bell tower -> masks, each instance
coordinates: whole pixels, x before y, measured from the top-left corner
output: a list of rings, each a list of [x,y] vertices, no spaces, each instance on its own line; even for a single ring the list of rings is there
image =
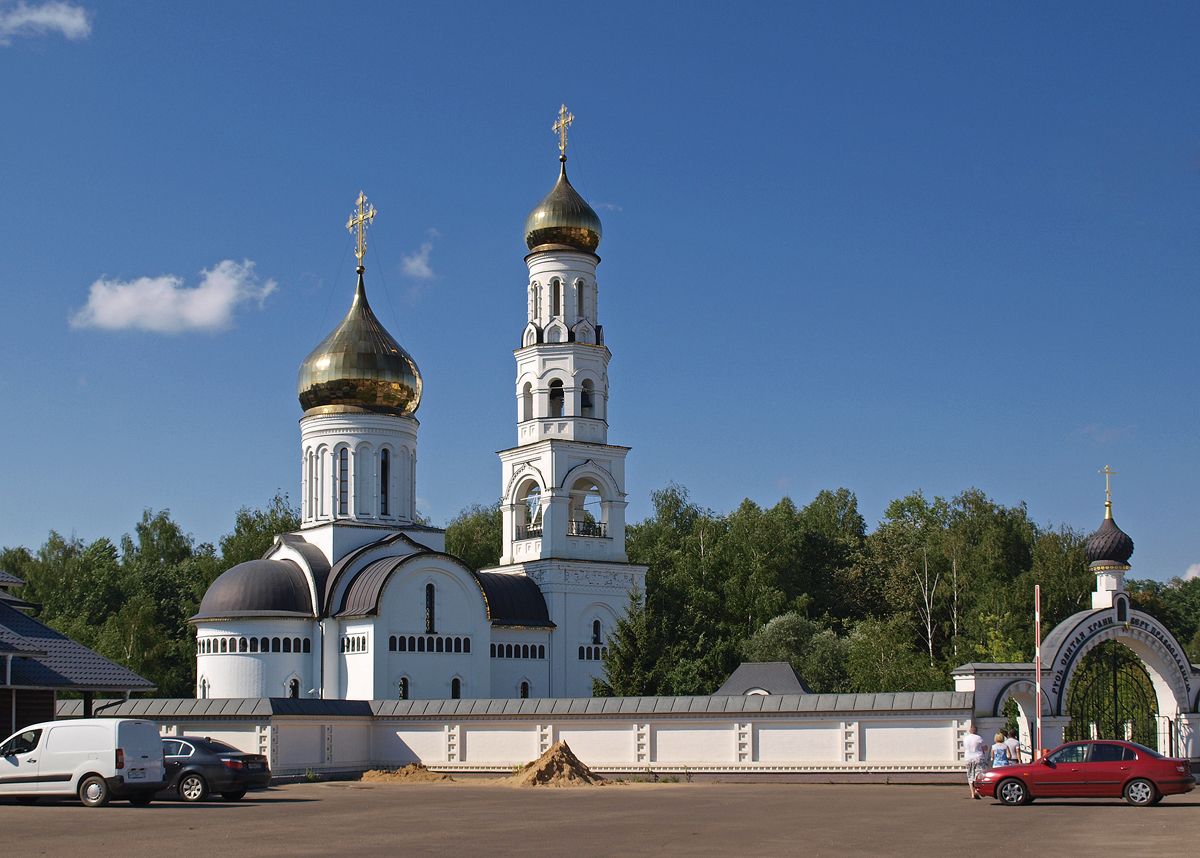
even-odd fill
[[[601,659],[608,634],[626,609],[630,590],[644,588],[645,567],[629,564],[625,548],[625,460],[630,448],[608,443],[609,353],[599,319],[598,248],[602,234],[600,218],[569,182],[566,171],[568,132],[574,118],[563,105],[553,126],[559,147],[560,172],[553,188],[528,216],[525,227],[527,253],[526,320],[516,352],[517,446],[501,451],[503,536],[499,571],[523,573],[539,584],[556,629],[552,643],[552,694],[591,695],[591,679],[602,673]]]

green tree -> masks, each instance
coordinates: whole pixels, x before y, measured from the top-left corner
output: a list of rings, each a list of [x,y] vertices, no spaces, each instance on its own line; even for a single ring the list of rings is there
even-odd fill
[[[300,510],[291,505],[287,495],[277,492],[265,509],[240,508],[235,515],[234,531],[220,539],[221,571],[243,562],[262,558],[273,544],[276,535],[297,531],[301,527]]]
[[[468,567],[475,570],[496,566],[499,562],[502,546],[502,514],[499,501],[487,506],[475,504],[464,509],[446,526],[446,550],[465,562]]]

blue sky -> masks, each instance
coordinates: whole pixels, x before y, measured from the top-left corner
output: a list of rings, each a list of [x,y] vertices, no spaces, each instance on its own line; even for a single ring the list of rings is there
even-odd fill
[[[1196,395],[1200,212],[1200,6],[1190,3],[455,4],[0,2],[0,74],[6,130],[0,137],[0,393],[7,405],[0,436],[8,457],[0,545],[40,545],[51,528],[90,539],[129,532],[144,507],[165,508],[200,541],[229,531],[237,507],[264,505],[276,490],[299,494],[297,365],[344,314],[353,290],[351,239],[342,226],[361,187],[379,210],[368,253],[367,287],[379,317],[415,357],[425,377],[417,493],[435,523],[500,494],[497,451],[516,442],[512,351],[524,323],[523,217],[552,185],[558,164],[550,125],[561,101],[575,113],[569,174],[603,218],[600,315],[612,353],[610,441],[633,446],[628,468],[631,521],[650,513],[649,492],[675,480],[714,510],[848,486],[873,525],[889,500],[916,489],[948,496],[975,485],[1004,504],[1026,501],[1035,520],[1090,529],[1102,518],[1102,465],[1112,464],[1117,520],[1136,540],[1135,575],[1168,579],[1200,564],[1200,398]]]

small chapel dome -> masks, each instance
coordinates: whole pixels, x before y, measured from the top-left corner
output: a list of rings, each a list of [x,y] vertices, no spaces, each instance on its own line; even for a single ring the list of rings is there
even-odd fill
[[[401,415],[412,415],[419,407],[422,391],[422,378],[414,360],[385,329],[374,314],[367,300],[360,265],[357,288],[352,304],[345,318],[309,355],[299,367],[298,398],[306,413],[333,413],[349,411],[364,411]]]
[[[558,180],[547,196],[531,211],[526,220],[525,229],[527,246],[532,251],[553,245],[594,253],[598,247],[602,233],[601,223],[597,214],[567,180],[564,156]]]
[[[1100,527],[1090,536],[1086,544],[1086,555],[1089,562],[1089,569],[1093,571],[1102,571],[1110,569],[1129,569],[1128,562],[1134,550],[1133,540],[1117,526],[1112,516],[1110,504],[1106,504],[1106,516]]]
[[[273,616],[314,616],[312,601],[306,576],[297,564],[289,560],[258,559],[237,564],[219,576],[207,589],[194,620]]]

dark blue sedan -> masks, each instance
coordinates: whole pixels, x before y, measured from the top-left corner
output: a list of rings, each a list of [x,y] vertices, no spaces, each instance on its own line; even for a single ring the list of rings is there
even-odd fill
[[[234,801],[242,799],[248,790],[266,789],[270,785],[271,773],[265,756],[243,752],[221,741],[206,737],[176,736],[162,738],[166,770],[167,793],[176,793],[183,801],[194,802],[203,801],[211,795],[218,794],[225,800]]]

